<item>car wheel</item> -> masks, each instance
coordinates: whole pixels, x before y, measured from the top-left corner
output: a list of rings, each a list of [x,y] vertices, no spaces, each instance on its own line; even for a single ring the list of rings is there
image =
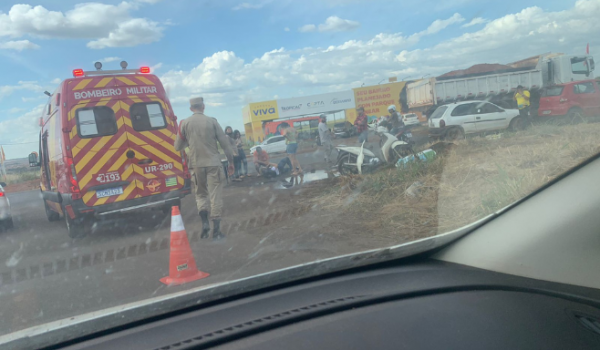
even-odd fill
[[[569,110],[567,115],[570,123],[572,124],[576,124],[583,123],[585,120],[583,112],[584,111],[580,108],[574,107]]]
[[[63,211],[69,237],[74,238],[81,237],[85,235],[85,222],[83,217],[76,217],[75,219],[71,219],[68,213],[63,206]]]
[[[355,167],[345,166],[346,163],[350,163],[354,160],[355,162],[357,157],[350,154],[345,154],[339,158],[338,165],[338,170],[341,175],[345,176],[354,174],[358,174],[358,169]]]
[[[525,127],[524,123],[523,118],[519,117],[516,117],[512,119],[509,125],[509,129],[513,131],[516,131],[523,130]]]
[[[446,138],[451,141],[455,141],[460,140],[465,138],[465,136],[464,132],[461,128],[457,127],[453,127],[446,132]]]
[[[57,213],[51,210],[45,200],[44,201],[45,211],[48,221],[52,222],[60,219],[60,215]]]

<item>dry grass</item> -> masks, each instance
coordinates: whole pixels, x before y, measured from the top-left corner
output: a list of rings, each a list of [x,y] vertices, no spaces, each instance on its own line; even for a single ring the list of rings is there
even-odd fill
[[[8,185],[21,183],[39,179],[40,175],[39,169],[34,171],[31,170],[10,172],[7,174],[6,179],[2,178],[0,181],[5,181]]]
[[[514,133],[505,132],[501,138],[492,140],[476,136],[459,142],[446,154],[428,163],[416,163],[406,169],[388,169],[362,177],[341,178],[332,190],[313,200],[330,209],[340,207],[359,223],[384,236],[410,240],[445,232],[475,221],[520,199],[600,151],[600,124],[587,124],[560,126],[544,124],[535,126],[525,131]],[[405,194],[406,189],[418,180],[422,185],[419,195],[415,198]]]

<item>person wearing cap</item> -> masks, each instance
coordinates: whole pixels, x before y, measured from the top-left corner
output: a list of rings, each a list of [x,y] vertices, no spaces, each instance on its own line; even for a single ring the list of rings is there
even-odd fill
[[[530,125],[530,92],[525,89],[522,85],[519,85],[515,94],[513,98],[517,103],[520,115],[523,119],[524,125]]]
[[[358,141],[361,144],[368,141],[368,118],[366,114],[363,106],[359,106],[356,110],[357,114],[357,117],[354,123],[357,129],[357,133],[359,134]]]
[[[204,114],[205,106],[202,96],[190,100],[190,109],[194,114],[181,122],[174,146],[177,151],[182,151],[187,147],[189,151],[188,157],[189,167],[197,205],[202,222],[202,229],[201,238],[208,238],[210,229],[209,214],[213,222],[213,239],[221,239],[225,236],[221,233],[220,226],[223,206],[222,193],[225,178],[217,143],[221,146],[229,162],[228,172],[231,176],[234,170],[233,161],[233,152],[231,144],[217,120]]]
[[[329,164],[331,161],[330,157],[333,150],[333,144],[332,140],[335,136],[327,125],[327,116],[324,114],[320,114],[320,122],[318,126],[318,130],[321,143],[324,149],[324,155],[325,161]]]

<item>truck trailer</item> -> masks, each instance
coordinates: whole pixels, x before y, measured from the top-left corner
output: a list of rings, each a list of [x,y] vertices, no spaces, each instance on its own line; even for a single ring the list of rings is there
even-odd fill
[[[546,87],[568,82],[590,79],[595,67],[594,58],[588,55],[570,56],[559,53],[550,53],[532,57],[505,65],[495,64],[486,64],[476,65],[464,70],[453,71],[435,78],[425,79],[408,83],[406,89],[406,99],[409,112],[416,113],[423,119],[431,114],[438,106],[459,101],[470,100],[487,100],[505,108],[516,108],[516,104],[513,99],[517,86],[521,85],[531,92],[531,115],[536,117],[542,90]]]

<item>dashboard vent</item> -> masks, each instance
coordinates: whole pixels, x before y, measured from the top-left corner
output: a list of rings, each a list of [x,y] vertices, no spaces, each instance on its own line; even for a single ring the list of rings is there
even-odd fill
[[[600,335],[600,320],[586,315],[576,314],[575,316],[580,323],[582,325],[587,329],[599,335]]]
[[[350,296],[326,301],[282,312],[257,319],[252,320],[232,326],[204,334],[185,340],[165,346],[154,349],[157,350],[164,350],[183,349],[189,346],[209,345],[223,338],[238,335],[235,333],[240,333],[249,331],[258,327],[264,327],[273,323],[277,323],[303,316],[314,312],[320,309],[333,307],[342,305],[346,303],[351,303],[365,296]]]

